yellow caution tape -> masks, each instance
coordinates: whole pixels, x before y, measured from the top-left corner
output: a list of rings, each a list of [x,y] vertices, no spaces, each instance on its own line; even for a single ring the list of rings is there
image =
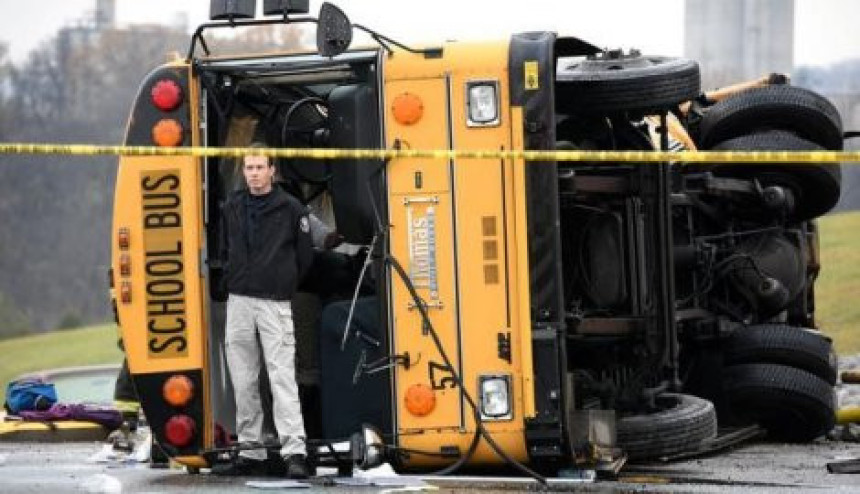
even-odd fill
[[[333,159],[374,159],[379,160],[409,158],[456,160],[461,159],[522,159],[528,161],[628,162],[651,163],[667,162],[702,163],[775,163],[812,164],[860,162],[860,151],[681,151],[677,152],[657,151],[567,151],[507,150],[462,150],[376,149],[266,148],[210,147],[109,146],[105,145],[28,143],[0,143],[0,154],[57,155],[86,156],[104,155],[127,156],[183,156],[206,157],[239,157],[247,155],[263,155],[280,158]]]

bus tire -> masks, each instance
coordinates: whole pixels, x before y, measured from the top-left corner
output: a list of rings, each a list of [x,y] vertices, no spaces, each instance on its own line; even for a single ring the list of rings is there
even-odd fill
[[[699,126],[698,144],[700,149],[710,149],[724,141],[755,132],[761,129],[780,129],[792,131],[802,138],[812,142],[826,149],[839,150],[843,149],[843,138],[842,123],[837,109],[826,98],[804,88],[786,85],[777,85],[747,90],[714,104],[703,116]]]
[[[809,372],[831,385],[836,383],[838,371],[837,359],[832,347],[832,342],[817,332],[783,324],[759,324],[736,331],[723,345],[725,365],[762,363],[777,364],[793,367]]]
[[[778,440],[797,443],[808,442],[827,433],[835,425],[835,399],[833,387],[822,379],[804,370],[777,364],[743,364],[725,367],[723,374],[723,390],[726,408],[718,410],[721,422],[725,416],[728,422],[733,425],[758,423],[767,430],[770,437]]]
[[[782,165],[778,164],[726,164],[709,167],[717,175],[755,178],[764,185],[778,185],[790,188],[796,197],[796,201],[793,219],[800,221],[814,218],[823,215],[835,206],[839,200],[841,192],[841,170],[839,164]],[[772,150],[791,151],[821,151],[822,147],[791,132],[780,130],[771,130],[736,137],[719,143],[710,149],[718,151],[768,151]]]
[[[595,57],[590,57],[559,71],[557,77],[556,104],[560,112],[576,114],[654,113],[675,108],[681,103],[696,97],[700,94],[700,71],[697,63],[687,59],[653,56],[645,56],[637,54],[626,55],[611,51]]]
[[[706,440],[713,439],[717,433],[717,423],[714,405],[707,400],[687,394],[665,393],[656,397],[656,403],[661,409],[653,413],[625,416],[617,419],[617,439],[618,445],[632,461],[658,458],[695,450]]]

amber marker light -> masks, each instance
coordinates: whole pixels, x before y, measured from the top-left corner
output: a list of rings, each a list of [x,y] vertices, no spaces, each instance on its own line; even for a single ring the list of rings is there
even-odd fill
[[[407,389],[405,399],[405,404],[408,411],[415,416],[426,416],[434,410],[436,402],[434,391],[424,384],[414,384]]]
[[[127,281],[123,281],[120,286],[120,296],[121,302],[127,304],[131,303],[131,282]]]
[[[152,138],[156,145],[163,147],[175,147],[180,145],[183,140],[183,129],[180,123],[173,119],[165,118],[156,123],[152,130]]]
[[[131,276],[131,258],[129,254],[121,254],[119,262],[119,271],[122,276]]]
[[[190,378],[186,376],[177,374],[172,376],[165,381],[162,391],[164,399],[171,405],[177,407],[185,406],[191,399],[193,395],[193,384]]]
[[[411,125],[416,123],[423,117],[423,103],[420,97],[411,93],[405,92],[395,97],[392,104],[392,110],[396,121],[403,125]]]
[[[117,234],[119,248],[125,250],[129,249],[130,243],[130,229],[127,227],[121,227],[118,231],[118,236]]]

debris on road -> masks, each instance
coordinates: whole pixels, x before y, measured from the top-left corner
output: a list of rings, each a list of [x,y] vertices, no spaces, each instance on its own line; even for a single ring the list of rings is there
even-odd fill
[[[117,430],[108,437],[108,442],[104,444],[101,449],[89,457],[87,461],[91,463],[114,463],[118,464],[135,463],[145,463],[150,461],[152,444],[151,433],[148,428],[139,428],[135,433]]]
[[[848,460],[844,460],[827,463],[826,465],[828,473],[843,474],[853,474],[860,473],[860,459],[850,459]]]
[[[121,494],[122,490],[122,484],[117,478],[104,474],[98,474],[88,477],[82,482],[81,487],[89,494]]]
[[[255,480],[247,481],[245,485],[248,487],[259,489],[306,489],[312,486],[309,484],[293,480],[273,480],[269,481]]]

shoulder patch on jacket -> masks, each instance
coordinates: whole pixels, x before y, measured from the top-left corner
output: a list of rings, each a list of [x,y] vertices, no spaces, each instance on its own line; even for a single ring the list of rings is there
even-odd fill
[[[310,229],[309,221],[307,217],[308,216],[302,216],[300,220],[300,227],[302,232],[305,233],[309,233]]]

